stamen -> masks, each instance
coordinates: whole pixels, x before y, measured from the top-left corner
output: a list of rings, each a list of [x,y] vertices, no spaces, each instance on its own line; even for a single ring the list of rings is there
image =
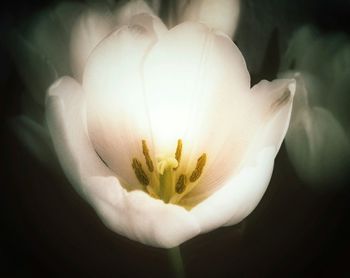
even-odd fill
[[[179,177],[177,182],[175,188],[176,193],[180,194],[183,193],[186,187],[187,181],[187,177],[183,174],[182,173]]]
[[[175,157],[178,162],[179,164],[181,160],[182,150],[182,141],[183,140],[179,139],[178,138],[176,151],[175,153]],[[177,168],[176,166],[175,170]]]
[[[143,152],[146,162],[147,167],[150,172],[153,172],[154,168],[153,163],[151,159],[149,154],[149,150],[146,143],[146,140],[142,140],[142,146]]]
[[[140,162],[135,158],[133,158],[132,164],[132,168],[133,168],[137,178],[140,183],[145,186],[149,184],[149,179],[142,168],[142,166]]]
[[[206,163],[206,153],[204,153],[198,158],[195,170],[192,173],[190,177],[190,182],[195,182],[201,175],[204,167]]]

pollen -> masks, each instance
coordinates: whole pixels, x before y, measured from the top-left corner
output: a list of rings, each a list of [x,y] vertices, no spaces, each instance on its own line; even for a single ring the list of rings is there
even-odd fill
[[[138,180],[141,184],[145,186],[149,185],[150,181],[148,177],[144,171],[140,162],[135,158],[133,158],[132,165],[132,169],[133,167],[136,176]]]
[[[150,172],[153,172],[154,170],[154,168],[153,163],[149,154],[149,150],[147,145],[146,140],[142,140],[142,146],[143,154],[145,158],[147,167]]]
[[[179,164],[181,160],[182,150],[182,140],[180,139],[178,139],[177,144],[177,146],[175,154],[175,158],[178,162]],[[176,170],[177,168],[178,167],[174,168]]]
[[[187,177],[183,174],[182,173],[179,177],[177,182],[175,188],[176,193],[180,194],[183,193],[186,187],[187,181]]]
[[[190,177],[190,182],[194,182],[197,181],[202,174],[204,167],[206,163],[207,158],[206,153],[204,153],[198,158],[195,170],[192,173]]]

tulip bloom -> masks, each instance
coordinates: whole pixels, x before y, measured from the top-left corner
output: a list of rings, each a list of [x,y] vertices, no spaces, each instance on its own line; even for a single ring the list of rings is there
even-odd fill
[[[168,29],[158,17],[144,9],[130,12],[130,8],[117,16],[127,16],[114,27],[110,20],[93,26],[94,36],[87,35],[92,30],[80,22],[74,30],[72,44],[72,66],[75,78],[66,76],[59,79],[50,87],[46,100],[46,116],[51,137],[60,162],[67,176],[76,189],[94,208],[105,224],[112,230],[131,239],[154,246],[171,248],[201,233],[207,232],[221,226],[233,225],[241,221],[255,208],[265,192],[272,173],[274,160],[288,128],[295,86],[293,79],[282,79],[271,82],[262,81],[250,89],[250,77],[242,54],[227,34],[202,23],[191,21],[185,22]]]

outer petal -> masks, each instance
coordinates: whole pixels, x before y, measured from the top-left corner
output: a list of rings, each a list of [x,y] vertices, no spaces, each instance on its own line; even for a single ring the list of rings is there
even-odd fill
[[[225,33],[231,37],[233,36],[237,27],[240,10],[240,0],[195,0],[193,1],[183,0],[178,2],[177,11],[179,19],[179,22],[190,21],[200,22],[205,24],[209,27],[219,30]]]
[[[143,159],[141,144],[141,140],[150,138],[150,132],[148,118],[144,98],[141,65],[147,52],[157,39],[156,34],[151,28],[158,23],[150,16],[141,15],[133,17],[136,23],[138,19],[145,26],[137,24],[123,27],[114,32],[99,45],[92,54],[85,70],[83,84],[84,89],[87,93],[89,102],[88,113],[89,132],[93,143],[100,156],[125,184],[131,188],[136,188],[140,186],[131,165],[134,157]],[[153,143],[149,140],[149,144]]]
[[[292,97],[295,87],[294,81],[288,80],[277,80],[271,83],[264,81],[252,90],[258,90],[261,98],[268,98],[270,93],[270,101],[265,101],[271,104],[267,107],[273,107],[273,113],[266,121],[261,123],[251,141],[239,172],[226,181],[225,185],[190,211],[195,214],[199,219],[202,231],[207,231],[222,225],[232,225],[238,223],[243,219],[256,207],[267,187],[273,170],[273,161],[287,131],[290,119],[292,104]],[[279,100],[281,95],[287,90],[292,95],[287,101],[282,102],[278,102],[279,107],[276,107],[276,101],[271,100]],[[274,92],[276,98],[271,98]],[[266,113],[260,115],[267,117]],[[194,198],[193,202],[199,201]]]
[[[70,48],[71,62],[71,66],[75,77],[79,80],[81,80],[82,74],[88,57],[95,46],[106,36],[112,31],[113,25],[113,21],[112,14],[109,9],[105,8],[98,9],[90,9],[85,11],[79,18],[75,24],[71,33]]]
[[[153,199],[141,191],[127,192],[100,159],[94,150],[87,134],[85,114],[85,95],[78,83],[69,77],[64,77],[51,86],[47,100],[47,117],[49,128],[55,148],[62,166],[69,179],[78,191],[95,209],[109,228],[131,239],[155,246],[164,247],[173,247],[198,234],[200,230],[194,217],[184,209],[178,206],[166,205],[161,201]]]

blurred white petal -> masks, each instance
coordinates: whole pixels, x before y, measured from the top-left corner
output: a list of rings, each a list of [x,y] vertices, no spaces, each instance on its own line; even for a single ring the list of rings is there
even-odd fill
[[[154,15],[153,11],[145,1],[141,0],[131,0],[127,2],[127,3],[120,7],[115,10],[115,20],[116,24],[120,26],[122,25],[126,25],[130,22],[131,18],[135,16],[136,15],[145,13],[150,15]]]
[[[39,16],[35,25],[32,29],[32,33],[28,36],[30,40],[42,55],[48,59],[58,74],[60,76],[71,73],[69,59],[69,48],[70,32],[77,15],[81,12],[83,5],[75,3],[62,3],[51,11],[45,12],[40,16]]]
[[[68,50],[70,29],[76,16],[80,13],[82,7],[78,4],[68,3],[62,3],[50,11],[45,11],[38,15],[27,32],[18,32],[13,35],[12,49],[17,67],[31,95],[37,103],[43,105],[47,88],[60,76],[64,74],[70,74],[69,59]]]
[[[306,85],[313,82],[304,83],[308,75],[296,75],[297,85],[296,100],[295,105],[296,107],[286,139],[286,144],[288,153],[299,175],[305,180],[311,184],[326,184],[332,181],[336,183],[337,178],[340,178],[346,169],[346,165],[350,160],[350,142],[344,129],[339,123],[331,112],[321,107],[309,105],[309,94]]]
[[[177,13],[179,18],[178,22],[191,21],[200,22],[205,24],[209,27],[220,31],[226,33],[229,37],[233,37],[238,24],[239,15],[240,11],[240,0],[196,0],[190,1],[186,0],[182,0],[177,2]]]
[[[106,36],[112,31],[113,25],[113,21],[112,14],[110,10],[101,8],[97,9],[87,9],[79,18],[75,24],[72,30],[70,43],[71,65],[74,76],[79,80],[81,80],[83,71],[88,57],[96,45]]]
[[[56,155],[55,155],[50,136],[48,130],[42,126],[25,116],[19,116],[11,120],[10,124],[14,131],[17,137],[21,142],[33,155],[41,164],[50,169],[57,169],[58,165]]]
[[[281,69],[283,71],[290,68],[294,71],[282,72],[282,76],[294,76],[297,80],[297,90],[295,100],[295,107],[293,111],[290,129],[287,135],[286,146],[292,162],[299,176],[309,184],[319,188],[326,184],[334,186],[340,180],[344,178],[347,172],[346,165],[350,164],[350,126],[348,105],[350,84],[349,80],[350,68],[350,41],[342,34],[329,34],[322,36],[320,32],[310,26],[306,26],[297,31],[293,37],[284,58]]]

